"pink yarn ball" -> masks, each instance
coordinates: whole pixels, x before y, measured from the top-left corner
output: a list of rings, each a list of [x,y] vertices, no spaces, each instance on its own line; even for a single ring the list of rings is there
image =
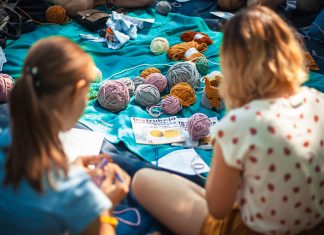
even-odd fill
[[[160,93],[164,92],[165,89],[167,85],[167,80],[165,76],[159,73],[153,73],[149,75],[148,75],[145,80],[147,84],[149,84],[153,85],[157,87]]]
[[[101,86],[98,93],[98,101],[102,107],[103,107],[112,112],[118,112],[124,109],[128,104],[130,99],[129,92],[127,85],[122,82],[118,81],[113,81],[109,80],[105,82],[101,85]]]
[[[14,84],[14,81],[11,76],[10,76],[6,74],[0,73],[0,103],[5,102],[6,102],[10,91],[12,88]]]
[[[201,139],[209,134],[209,129],[211,125],[212,124],[207,115],[201,113],[197,113],[193,115],[192,115],[187,124],[189,134],[192,139],[192,140],[196,141]]]
[[[162,100],[161,105],[162,110],[164,113],[173,115],[177,113],[182,109],[182,105],[178,98],[177,98],[174,96],[168,96]]]

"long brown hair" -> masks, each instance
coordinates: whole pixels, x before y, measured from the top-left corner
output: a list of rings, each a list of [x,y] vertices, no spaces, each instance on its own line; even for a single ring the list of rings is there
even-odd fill
[[[252,7],[240,12],[227,22],[223,30],[224,35],[221,50],[221,62],[224,78],[220,87],[220,91],[228,108],[230,109],[239,107],[255,99],[266,98],[276,94],[276,92],[289,89],[295,90],[303,82],[307,79],[301,46],[297,40],[293,29],[286,24],[275,12],[265,7]]]
[[[9,103],[11,122],[12,143],[8,151],[8,157],[6,163],[6,175],[4,181],[4,185],[11,184],[16,188],[23,179],[26,179],[33,189],[39,192],[43,190],[42,183],[43,177],[54,167],[63,171],[67,176],[68,166],[68,162],[57,133],[62,127],[59,119],[58,104],[55,102],[58,95],[62,95],[62,91],[68,87],[72,87],[81,79],[85,79],[92,80],[90,71],[93,66],[92,59],[76,44],[67,38],[61,37],[50,37],[38,41],[29,51],[24,63],[21,77],[16,82],[11,92],[9,99]],[[65,102],[69,102],[68,97]]]

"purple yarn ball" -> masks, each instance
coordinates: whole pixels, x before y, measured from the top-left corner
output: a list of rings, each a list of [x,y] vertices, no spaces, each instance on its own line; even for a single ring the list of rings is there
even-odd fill
[[[103,83],[100,88],[98,94],[98,100],[101,106],[112,112],[118,112],[124,109],[128,104],[130,99],[129,92],[127,85],[122,82],[118,81],[113,81],[109,80],[104,82]]]
[[[0,73],[0,103],[6,102],[10,91],[14,85],[14,81],[11,76],[10,76],[6,74]]]
[[[167,84],[167,80],[165,76],[159,73],[153,73],[149,75],[148,75],[145,80],[147,84],[149,84],[153,85],[157,87],[160,93],[164,92],[166,88]]]
[[[207,115],[201,113],[197,113],[193,115],[192,115],[187,124],[189,134],[192,139],[192,140],[196,141],[208,135],[209,133],[209,129],[211,125],[212,124]]]
[[[168,96],[162,100],[161,105],[162,110],[164,113],[173,115],[177,113],[182,109],[182,105],[178,98],[177,98],[174,96]]]

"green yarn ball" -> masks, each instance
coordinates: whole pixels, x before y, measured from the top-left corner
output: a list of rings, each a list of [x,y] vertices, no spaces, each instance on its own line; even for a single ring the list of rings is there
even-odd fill
[[[208,72],[208,60],[205,58],[199,58],[196,63],[196,67],[198,71],[201,75],[206,75]]]
[[[97,67],[94,69],[96,70],[96,74],[97,74],[95,79],[94,82],[94,83],[98,83],[102,81],[103,76],[101,70]]]
[[[97,98],[99,89],[101,84],[99,83],[92,83],[88,93],[88,99],[91,100],[95,99]]]

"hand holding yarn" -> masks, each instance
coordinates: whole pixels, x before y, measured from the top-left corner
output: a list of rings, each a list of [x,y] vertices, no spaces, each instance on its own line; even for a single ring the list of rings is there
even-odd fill
[[[112,112],[118,112],[124,109],[128,104],[130,99],[128,87],[123,83],[119,81],[115,81],[109,80],[105,82],[104,82],[100,88],[98,94],[98,100],[101,106]]]
[[[209,129],[212,123],[211,122],[207,115],[201,113],[197,113],[193,115],[188,120],[187,126],[188,128],[188,132],[192,140],[197,141],[206,136],[209,135]]]
[[[0,73],[0,103],[6,102],[11,89],[12,89],[14,85],[14,81],[12,77],[6,74],[2,73]]]
[[[151,52],[155,55],[160,55],[167,52],[169,48],[169,44],[168,40],[162,37],[156,37],[158,38],[154,38],[151,42],[150,47]]]

